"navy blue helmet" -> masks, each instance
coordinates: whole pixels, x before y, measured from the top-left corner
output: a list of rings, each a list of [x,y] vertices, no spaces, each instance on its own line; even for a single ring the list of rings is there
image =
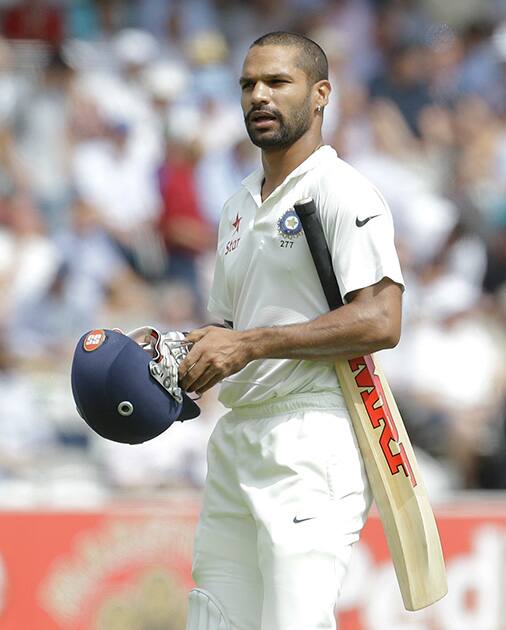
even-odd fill
[[[78,412],[88,425],[102,437],[121,443],[138,444],[156,437],[178,420],[182,421],[199,416],[200,410],[196,403],[177,387],[177,364],[172,363],[172,389],[166,372],[161,376],[160,355],[153,357],[130,337],[118,331],[105,329],[90,331],[81,337],[74,352],[71,376],[72,391]]]

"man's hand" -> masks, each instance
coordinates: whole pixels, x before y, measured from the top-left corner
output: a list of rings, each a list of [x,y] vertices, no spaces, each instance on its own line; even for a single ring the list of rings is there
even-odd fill
[[[246,341],[246,335],[242,332],[214,326],[208,326],[191,332],[187,336],[187,340],[194,344],[188,355],[179,366],[179,384],[186,392],[196,392],[200,394],[208,390],[226,377],[239,371],[253,359],[252,344]]]

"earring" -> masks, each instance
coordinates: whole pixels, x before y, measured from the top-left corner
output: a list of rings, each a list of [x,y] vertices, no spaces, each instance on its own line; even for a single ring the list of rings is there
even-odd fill
[[[322,111],[322,107],[323,106],[319,105],[317,107],[317,112],[320,113]]]

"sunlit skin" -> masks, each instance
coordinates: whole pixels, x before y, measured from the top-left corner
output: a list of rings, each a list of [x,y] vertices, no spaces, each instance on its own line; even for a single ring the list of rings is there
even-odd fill
[[[401,288],[386,277],[379,282],[346,296],[349,303],[306,323],[253,329],[242,331],[210,326],[191,331],[187,340],[194,344],[179,369],[180,385],[188,392],[203,393],[227,377],[239,371],[254,359],[281,358],[334,362],[339,359],[351,358],[395,346],[399,340],[401,316]],[[240,79],[241,103],[247,129],[253,143],[262,148],[262,161],[265,177],[261,192],[263,201],[299,165],[307,159],[322,143],[321,129],[323,116],[319,108],[323,110],[329,99],[330,85],[326,80],[311,84],[305,72],[297,63],[298,50],[294,47],[277,45],[251,47],[245,60]]]
[[[262,189],[262,196],[264,200],[279,184],[322,143],[321,129],[322,113],[317,111],[318,106],[323,109],[328,102],[330,91],[330,83],[326,80],[310,85],[307,75],[297,64],[298,50],[293,47],[269,45],[252,47],[246,57],[239,82],[241,89],[241,103],[247,130],[253,143],[262,148],[262,160],[265,176],[265,182]],[[262,113],[272,118],[262,120]]]

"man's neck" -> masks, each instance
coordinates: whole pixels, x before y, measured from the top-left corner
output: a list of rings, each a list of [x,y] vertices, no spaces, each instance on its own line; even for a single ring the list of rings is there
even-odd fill
[[[287,148],[266,150],[262,150],[262,161],[265,178],[262,187],[261,197],[264,201],[271,193],[276,188],[284,181],[289,174],[303,162],[323,144],[321,134],[315,137],[311,134],[306,134]]]

